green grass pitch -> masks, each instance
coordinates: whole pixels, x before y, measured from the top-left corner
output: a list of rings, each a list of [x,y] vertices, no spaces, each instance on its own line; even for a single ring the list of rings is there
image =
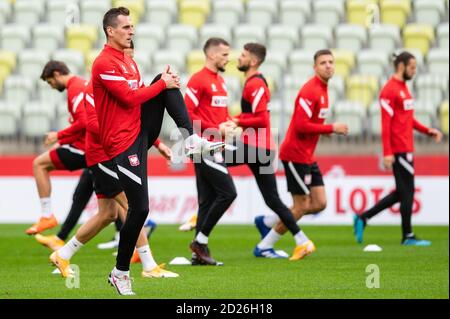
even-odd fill
[[[351,226],[303,226],[304,230],[317,246],[317,252],[298,262],[257,258],[253,257],[252,251],[259,238],[256,228],[251,225],[218,225],[210,237],[210,247],[213,257],[225,263],[223,267],[166,266],[180,274],[180,278],[156,279],[140,278],[141,264],[132,265],[131,274],[134,279],[133,288],[139,298],[164,299],[217,298],[246,299],[271,298],[282,299],[328,298],[449,298],[449,270],[448,227],[417,226],[413,229],[420,237],[433,241],[432,247],[404,247],[400,245],[400,226],[369,226],[365,234],[365,244],[377,244],[383,248],[383,252],[363,252],[364,245],[355,244]],[[24,230],[30,225],[10,225],[2,224],[0,228],[0,299],[11,298],[122,298],[107,283],[107,276],[115,261],[111,250],[97,250],[96,244],[111,239],[114,229],[110,226],[79,251],[71,261],[80,267],[80,288],[67,289],[65,280],[58,275],[51,274],[53,269],[48,262],[49,250],[36,242],[33,237],[25,235]],[[159,225],[151,239],[151,247],[158,263],[167,262],[177,256],[190,257],[188,245],[194,233],[180,233],[175,225]],[[365,285],[368,274],[366,267],[375,264],[379,269],[380,288],[369,288]],[[292,237],[288,233],[276,247],[291,254],[294,244]]]

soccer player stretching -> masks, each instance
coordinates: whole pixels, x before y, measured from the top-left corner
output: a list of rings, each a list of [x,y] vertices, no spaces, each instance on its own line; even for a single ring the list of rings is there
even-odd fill
[[[380,102],[382,117],[383,164],[388,169],[392,169],[395,178],[396,190],[383,198],[374,206],[359,216],[354,215],[354,233],[358,243],[363,242],[363,232],[368,220],[400,201],[400,211],[402,223],[402,244],[412,246],[427,246],[432,245],[430,241],[418,239],[413,233],[411,221],[414,194],[415,190],[414,181],[414,163],[413,156],[414,146],[413,133],[414,129],[422,133],[433,137],[438,144],[442,138],[442,133],[436,129],[426,127],[414,118],[414,100],[405,82],[411,80],[416,73],[416,61],[414,56],[407,51],[394,56],[395,74],[387,81],[380,94]]]
[[[107,38],[107,44],[93,63],[92,72],[92,78],[95,106],[98,119],[100,140],[106,154],[113,160],[116,165],[118,177],[128,200],[129,208],[127,218],[121,230],[116,266],[109,275],[109,281],[121,295],[133,295],[129,273],[129,267],[135,244],[149,211],[149,206],[147,172],[147,161],[148,139],[155,134],[151,129],[147,130],[141,128],[141,103],[145,108],[153,106],[150,101],[164,90],[172,88],[179,88],[179,78],[176,74],[163,73],[158,80],[148,87],[143,86],[136,62],[124,53],[124,48],[129,48],[134,32],[127,7],[111,8],[104,16],[103,23],[103,28]],[[200,151],[214,149],[214,145],[203,139],[191,135],[186,143],[190,147],[190,151]],[[184,127],[188,132],[192,131],[192,127]],[[178,108],[182,110],[185,106],[181,103]],[[189,123],[188,117],[184,122]],[[143,117],[142,122],[147,123]]]
[[[266,46],[256,43],[246,43],[239,59],[238,69],[245,73],[245,82],[242,95],[241,104],[242,113],[237,117],[232,119],[234,123],[243,129],[240,141],[236,141],[237,150],[232,153],[226,153],[226,161],[229,166],[245,164],[249,167],[253,174],[266,204],[277,214],[293,235],[297,246],[305,244],[309,240],[297,224],[291,212],[279,198],[275,174],[274,162],[276,154],[275,147],[270,128],[270,114],[268,108],[270,100],[270,92],[265,79],[262,74],[258,71],[266,56]],[[275,252],[273,247],[266,247],[260,244],[254,248],[254,255],[258,257],[273,258],[285,258]]]
[[[317,144],[321,134],[330,134],[334,133],[344,135],[348,133],[348,126],[342,123],[324,124],[329,112],[327,85],[334,73],[334,59],[330,50],[320,50],[314,54],[314,66],[315,76],[308,81],[300,90],[295,101],[295,110],[285,139],[280,149],[280,157],[285,168],[288,190],[292,194],[293,202],[292,212],[297,220],[304,215],[322,211],[326,206],[326,198],[324,185],[321,172],[313,156]],[[272,219],[270,223],[266,224],[263,218],[256,219],[258,228],[264,238],[257,246],[267,248],[273,246],[287,230],[286,226],[280,221],[269,232],[269,228],[279,219]],[[297,260],[314,252],[316,248],[312,241],[308,240],[302,245],[297,246],[290,260]]]
[[[71,171],[86,168],[86,163],[84,151],[85,133],[85,116],[83,107],[79,107],[82,102],[87,81],[71,73],[65,63],[58,61],[49,61],[45,66],[42,72],[41,79],[47,82],[52,88],[62,92],[67,88],[67,101],[68,109],[71,119],[71,125],[67,128],[58,132],[49,132],[45,140],[45,145],[48,146],[58,141],[59,146],[43,153],[36,158],[33,162],[33,170],[39,196],[41,203],[41,217],[38,222],[26,230],[26,234],[33,235],[54,227],[58,224],[56,219],[51,210],[51,183],[49,173],[54,170],[69,170]],[[92,180],[87,171],[85,171],[80,178],[80,181],[74,195],[74,202],[71,209],[71,213],[66,221],[63,234],[55,241],[56,245],[61,245],[63,237],[66,237],[77,221],[85,205],[88,201],[92,193]]]

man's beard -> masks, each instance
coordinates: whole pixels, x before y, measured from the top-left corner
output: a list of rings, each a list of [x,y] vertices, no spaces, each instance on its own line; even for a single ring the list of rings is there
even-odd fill
[[[242,72],[247,72],[249,70],[250,66],[248,65],[240,65],[242,66],[238,66],[237,69]]]
[[[221,72],[225,72],[225,68],[220,66],[217,66],[217,69]]]
[[[412,79],[412,76],[409,76],[406,71],[406,69],[403,73],[403,78],[406,82],[407,81]]]
[[[63,92],[65,89],[66,88],[62,85],[58,85],[56,88],[59,92]]]

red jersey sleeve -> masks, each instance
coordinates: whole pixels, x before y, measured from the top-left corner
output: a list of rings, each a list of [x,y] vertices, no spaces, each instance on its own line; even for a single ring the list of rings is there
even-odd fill
[[[158,137],[153,144],[153,146],[158,147],[159,147],[160,143],[161,145],[161,141]]]
[[[424,134],[429,135],[429,128],[420,122],[418,120],[414,118],[413,121],[413,125],[414,129]]]
[[[200,101],[202,100],[203,92],[203,86],[199,80],[197,80],[197,77],[191,77],[187,85],[185,96],[185,103],[190,117],[192,121],[200,123],[200,127],[201,131],[203,131],[209,128],[218,128],[218,126],[213,123],[203,120],[198,114],[198,109],[200,106]]]
[[[317,134],[331,134],[333,131],[333,126],[330,124],[325,124],[315,123],[312,121],[313,115],[317,112],[315,107],[318,107],[317,99],[314,95],[314,91],[310,90],[309,93],[305,93],[303,89],[298,96],[296,101],[297,117],[296,115],[295,125],[297,133],[302,134],[308,134],[312,133]]]
[[[395,100],[387,94],[382,93],[380,96],[381,115],[382,127],[382,132],[383,154],[385,156],[389,156],[393,154],[391,142],[391,125],[395,110]]]
[[[267,127],[269,122],[268,103],[269,102],[267,88],[258,81],[253,85],[248,85],[245,90],[245,98],[252,104],[253,117],[242,118],[241,116],[238,117],[239,121],[238,124],[244,128],[252,127],[253,128],[260,128]]]
[[[74,103],[73,107],[74,111],[72,124],[67,128],[58,132],[57,136],[59,144],[70,144],[74,142],[81,136],[85,135],[86,123],[86,116],[84,108],[84,93],[80,93]]]
[[[96,135],[99,135],[99,126],[97,116],[95,109],[94,102],[93,98],[88,94],[86,94],[85,97],[85,102],[86,122],[86,130]]]
[[[140,106],[144,102],[156,96],[167,87],[165,83],[162,79],[147,87],[138,88],[134,90],[130,88],[126,79],[126,78],[120,75],[121,70],[112,63],[108,63],[107,61],[101,61],[95,69],[96,74],[92,76],[96,76],[103,85],[107,91],[125,107],[135,107]]]

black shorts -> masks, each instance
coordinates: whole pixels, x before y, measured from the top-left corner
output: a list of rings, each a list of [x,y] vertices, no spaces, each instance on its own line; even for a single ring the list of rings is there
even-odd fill
[[[90,167],[89,168],[93,176],[94,182],[94,188],[97,198],[113,198],[117,195],[123,191],[123,190],[118,177],[115,163],[112,161],[105,161]]]
[[[288,190],[291,194],[296,195],[310,195],[310,187],[323,186],[324,184],[322,174],[317,164],[318,163],[308,164],[304,164],[282,161],[285,168]]]
[[[49,153],[51,161],[57,170],[67,170],[72,171],[84,168],[87,168],[87,165],[85,157],[85,152],[76,148],[71,145],[63,145],[55,149],[52,149]]]

